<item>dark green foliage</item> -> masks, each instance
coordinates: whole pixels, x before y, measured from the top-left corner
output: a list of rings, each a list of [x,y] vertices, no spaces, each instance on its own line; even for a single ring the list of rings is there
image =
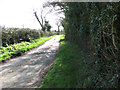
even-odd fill
[[[51,28],[52,28],[48,21],[45,21],[45,26],[47,31],[50,32]]]
[[[66,40],[68,40],[77,44],[86,52],[94,57],[94,63],[92,64],[97,65],[95,66],[100,68],[96,71],[98,72],[95,79],[94,79],[96,86],[94,87],[119,87],[118,81],[120,76],[119,77],[120,73],[120,3],[115,3],[109,2],[111,3],[55,3],[53,4],[54,6],[57,5],[61,7],[61,9],[65,14],[65,18],[62,22],[63,28],[64,26]]]
[[[30,42],[35,39],[37,39],[44,36],[51,36],[56,34],[56,32],[50,32],[51,27],[50,27],[48,23],[47,27],[48,25],[48,31],[44,31],[46,32],[39,30],[31,29],[27,29],[23,28],[25,29],[13,28],[7,28],[9,29],[3,28],[2,31],[2,46],[5,46],[6,48],[7,44],[8,44],[8,45],[16,43],[19,43],[23,41]]]
[[[23,41],[31,42],[29,41],[36,39],[40,37],[40,31],[36,30],[26,29],[22,29],[10,28],[8,29],[3,29],[2,32],[2,46],[7,46],[7,44],[10,45],[10,44],[19,43]]]

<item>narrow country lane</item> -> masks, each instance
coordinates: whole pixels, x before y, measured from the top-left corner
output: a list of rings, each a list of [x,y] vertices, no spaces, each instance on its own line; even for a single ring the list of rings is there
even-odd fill
[[[30,87],[34,88],[39,86],[41,82],[41,81],[45,74],[49,71],[50,67],[53,63],[57,55],[57,53],[59,49],[59,45],[60,35],[58,36],[56,36],[51,39],[47,41],[42,45],[37,48],[36,48],[24,55],[10,60],[9,62],[2,64],[0,64],[0,72],[1,78],[0,76],[0,81],[2,81],[2,88],[30,88]]]

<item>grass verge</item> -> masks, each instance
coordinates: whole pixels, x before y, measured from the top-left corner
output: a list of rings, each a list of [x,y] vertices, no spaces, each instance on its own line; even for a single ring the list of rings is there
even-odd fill
[[[55,36],[57,35],[54,35],[50,37],[42,37],[38,39],[34,40],[31,42],[25,42],[17,43],[13,45],[10,45],[6,47],[1,47],[0,50],[0,61],[7,59],[12,57],[19,56],[23,53],[31,49],[40,45],[46,41],[50,39]]]
[[[79,88],[94,87],[93,78],[96,73],[91,63],[88,62],[90,62],[85,56],[85,55],[77,45],[70,43],[71,42],[64,41],[64,37],[62,35],[60,42],[61,40],[61,46],[60,50],[58,54],[58,56],[55,62],[52,66],[51,69],[44,79],[42,83],[39,88]]]

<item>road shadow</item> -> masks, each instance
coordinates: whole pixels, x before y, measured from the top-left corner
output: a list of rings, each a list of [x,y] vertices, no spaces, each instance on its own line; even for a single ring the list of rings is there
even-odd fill
[[[65,39],[61,39],[59,42],[65,41]]]

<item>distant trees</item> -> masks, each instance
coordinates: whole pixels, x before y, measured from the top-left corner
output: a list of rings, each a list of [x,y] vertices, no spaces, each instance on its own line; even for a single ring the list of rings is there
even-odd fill
[[[42,8],[41,13],[41,17],[40,15],[41,21],[39,18],[36,11],[35,13],[34,11],[34,14],[37,20],[42,28],[42,31],[46,32],[44,31],[49,31],[50,33],[51,28],[51,24],[50,26],[49,21],[46,21],[46,16],[48,13],[43,16],[43,12],[44,10]]]
[[[51,28],[51,24],[50,26],[49,21],[45,21],[45,26],[47,31],[50,32]]]

